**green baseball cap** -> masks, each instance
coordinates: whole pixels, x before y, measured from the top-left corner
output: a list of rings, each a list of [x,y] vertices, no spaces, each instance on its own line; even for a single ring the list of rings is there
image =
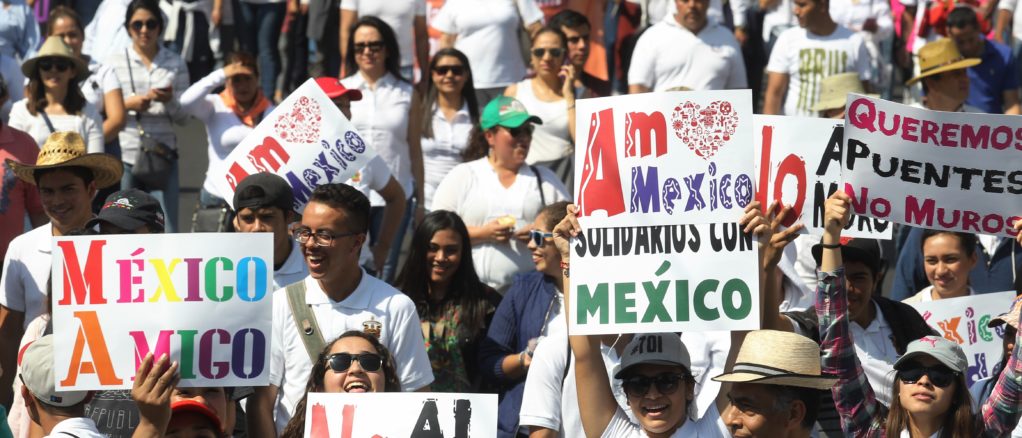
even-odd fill
[[[499,96],[488,103],[484,109],[481,116],[480,125],[483,130],[488,130],[496,126],[503,126],[509,128],[516,128],[527,122],[532,122],[538,124],[542,124],[542,120],[536,116],[530,115],[522,104],[517,100],[511,97],[505,96]]]

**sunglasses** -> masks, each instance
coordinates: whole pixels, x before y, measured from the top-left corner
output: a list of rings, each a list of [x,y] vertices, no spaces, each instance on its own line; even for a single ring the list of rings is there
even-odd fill
[[[369,49],[370,53],[377,53],[384,47],[384,43],[381,41],[372,41],[366,42],[355,43],[353,47],[354,47],[355,53],[363,53],[367,49]]]
[[[59,72],[65,72],[71,68],[71,63],[64,59],[44,59],[39,61],[38,68],[42,71],[51,71],[55,68]]]
[[[911,366],[898,372],[898,377],[903,383],[912,384],[917,382],[921,379],[923,375],[927,376],[929,381],[936,387],[945,388],[952,384],[957,377],[958,373],[942,366],[934,367]]]
[[[503,127],[508,131],[512,137],[516,138],[531,137],[533,130],[532,124],[524,124],[514,128]]]
[[[433,72],[441,76],[445,76],[449,73],[453,73],[453,75],[458,76],[462,76],[465,72],[464,66],[458,65],[454,66],[438,66],[433,68]]]
[[[530,241],[537,247],[543,247],[546,243],[545,239],[553,237],[553,233],[548,232],[544,232],[536,230],[531,230],[529,235],[530,237]]]
[[[653,377],[647,376],[634,376],[626,378],[622,380],[622,386],[627,395],[634,397],[644,397],[648,392],[651,387],[655,385],[658,392],[663,395],[669,395],[675,393],[680,386],[680,383],[686,376],[682,374],[672,373],[665,373]]]
[[[130,26],[135,32],[141,31],[144,27],[151,30],[159,29],[160,25],[156,19],[150,19],[142,21],[142,20],[130,22]]]
[[[539,58],[543,58],[549,52],[552,57],[560,57],[564,54],[564,49],[560,48],[533,48],[531,52],[534,57]]]
[[[339,373],[348,371],[353,361],[357,360],[360,366],[364,371],[371,372],[380,371],[382,364],[382,357],[374,353],[363,353],[355,355],[348,353],[335,353],[326,358],[328,367],[335,372]]]

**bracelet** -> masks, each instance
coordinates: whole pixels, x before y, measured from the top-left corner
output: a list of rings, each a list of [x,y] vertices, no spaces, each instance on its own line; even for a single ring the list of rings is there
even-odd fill
[[[561,270],[562,268],[562,273],[565,278],[570,278],[570,274],[569,263],[568,263],[563,260],[561,260],[560,265]]]
[[[524,360],[524,356],[526,353],[527,352],[523,350],[519,355],[519,365],[521,368],[525,368]]]
[[[575,108],[575,104],[573,104],[567,107],[568,110],[573,109]]]
[[[839,243],[832,244],[828,244],[820,243],[821,247],[825,249],[836,249],[841,248],[842,245]]]

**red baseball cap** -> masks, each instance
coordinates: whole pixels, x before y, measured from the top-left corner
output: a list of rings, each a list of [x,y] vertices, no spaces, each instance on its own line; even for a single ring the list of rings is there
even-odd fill
[[[354,89],[346,89],[339,79],[332,77],[320,77],[315,80],[321,88],[331,99],[343,96],[347,96],[352,101],[358,101],[362,99],[362,95],[361,91]]]
[[[216,431],[221,432],[222,428],[221,420],[213,410],[204,404],[194,400],[188,399],[175,402],[171,405],[172,413],[172,417],[178,414],[187,412],[199,414],[207,419],[214,427]]]

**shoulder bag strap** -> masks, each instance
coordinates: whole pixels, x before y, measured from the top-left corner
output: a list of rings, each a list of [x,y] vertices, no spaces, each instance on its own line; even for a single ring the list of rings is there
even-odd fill
[[[290,309],[295,323],[311,362],[315,363],[320,352],[325,346],[325,342],[312,309],[306,302],[305,298],[306,290],[304,279],[285,287]]]
[[[134,84],[133,73],[131,62],[127,48],[125,48],[125,52],[126,66],[128,71],[129,77],[129,82],[131,86],[132,95],[137,95],[137,91]],[[135,110],[134,115],[136,120],[136,124],[139,131],[140,136],[144,136],[146,135],[142,126],[139,113]]]
[[[39,111],[51,134],[57,131],[55,129],[50,119],[45,111],[45,109]]]
[[[529,167],[536,177],[537,181],[537,184],[540,196],[542,207],[546,207],[547,205],[545,198],[545,196],[542,185],[543,181],[538,170],[535,165],[529,165]]]

